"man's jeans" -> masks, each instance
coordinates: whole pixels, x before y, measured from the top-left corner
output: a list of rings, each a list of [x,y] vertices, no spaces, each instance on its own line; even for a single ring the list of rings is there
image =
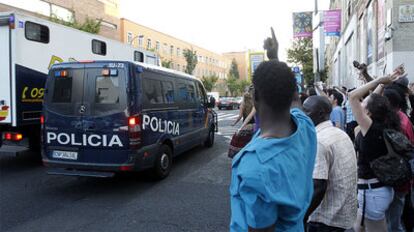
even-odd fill
[[[401,217],[403,212],[405,200],[406,192],[399,192],[395,191],[394,197],[386,213],[387,223],[388,227],[388,231],[397,232],[405,232],[404,228],[402,224]]]

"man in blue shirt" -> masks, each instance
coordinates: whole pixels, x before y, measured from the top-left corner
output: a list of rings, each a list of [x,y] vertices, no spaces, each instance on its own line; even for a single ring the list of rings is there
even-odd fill
[[[231,218],[230,231],[304,231],[303,219],[312,198],[313,190],[312,176],[317,146],[315,129],[311,120],[299,109],[290,109],[296,89],[294,76],[290,69],[285,63],[276,61],[267,61],[261,63],[254,73],[253,80],[254,88],[253,92],[255,108],[260,119],[260,128],[250,143],[235,156],[232,166],[232,177],[230,189],[231,201]]]
[[[344,132],[345,130],[345,114],[342,108],[341,108],[343,100],[343,96],[338,91],[334,90],[333,90],[332,94],[329,96],[332,104],[332,111],[330,115],[330,119],[335,127],[342,129]]]

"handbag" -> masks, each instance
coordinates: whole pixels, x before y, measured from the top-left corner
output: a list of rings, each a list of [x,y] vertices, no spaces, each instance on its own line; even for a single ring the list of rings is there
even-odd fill
[[[372,170],[380,182],[388,186],[399,186],[403,184],[412,179],[412,173],[410,163],[408,162],[407,149],[411,149],[404,140],[408,140],[404,135],[397,131],[389,129],[385,129],[383,133],[383,137],[387,148],[388,153],[384,156],[382,156],[372,161],[370,164]],[[394,148],[398,148],[397,152]]]
[[[247,125],[238,131],[233,134],[231,141],[229,146],[228,155],[229,158],[233,158],[239,151],[249,143],[253,135],[253,124],[247,124]]]

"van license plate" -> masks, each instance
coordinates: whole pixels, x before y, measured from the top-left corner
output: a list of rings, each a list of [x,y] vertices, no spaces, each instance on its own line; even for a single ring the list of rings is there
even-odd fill
[[[78,154],[77,152],[61,151],[53,151],[52,156],[54,157],[52,158],[66,159],[73,160],[77,160],[77,156]]]

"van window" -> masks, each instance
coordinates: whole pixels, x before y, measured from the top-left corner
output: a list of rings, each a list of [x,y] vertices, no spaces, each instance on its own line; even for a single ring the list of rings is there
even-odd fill
[[[106,104],[110,104],[119,103],[120,92],[119,87],[119,80],[118,76],[102,77],[104,76],[98,76],[97,75],[95,84],[96,88],[95,97],[95,103]]]
[[[202,85],[200,85],[202,84],[197,82],[198,97],[200,102],[201,103],[205,103],[207,99],[205,91]]]
[[[92,41],[92,52],[95,54],[102,55],[106,55],[106,44],[105,42],[94,39]]]
[[[189,101],[193,103],[195,103],[197,100],[195,87],[193,82],[188,82],[187,86],[188,86],[189,97]]]
[[[188,102],[189,100],[189,92],[186,83],[181,82],[177,84],[178,88],[178,100],[181,102]]]
[[[163,98],[161,85],[161,81],[150,79],[144,79],[143,82],[144,102],[146,105],[163,104],[164,102]]]
[[[29,40],[44,43],[49,43],[49,34],[50,36],[49,28],[46,26],[28,21],[25,24],[25,38]]]
[[[47,80],[46,86],[45,97],[44,101],[47,106],[51,111],[56,112],[63,115],[71,115],[80,113],[75,103],[81,103],[82,101],[84,90],[84,69],[71,69],[67,71],[67,76],[63,77],[55,76],[56,71],[61,71],[59,70],[53,70]]]
[[[174,90],[173,83],[169,81],[162,81],[162,95],[163,95],[165,99],[165,103],[170,104],[174,103],[175,101]]]
[[[84,97],[84,101],[90,103],[90,115],[98,116],[102,116],[117,113],[124,111],[127,105],[127,101],[126,84],[125,82],[126,78],[126,72],[123,68],[119,68],[109,76],[102,76],[102,68],[87,68],[85,72],[87,79],[87,83],[85,86],[85,90],[86,96]]]
[[[52,101],[54,103],[70,103],[72,98],[72,77],[57,77],[55,80]]]

